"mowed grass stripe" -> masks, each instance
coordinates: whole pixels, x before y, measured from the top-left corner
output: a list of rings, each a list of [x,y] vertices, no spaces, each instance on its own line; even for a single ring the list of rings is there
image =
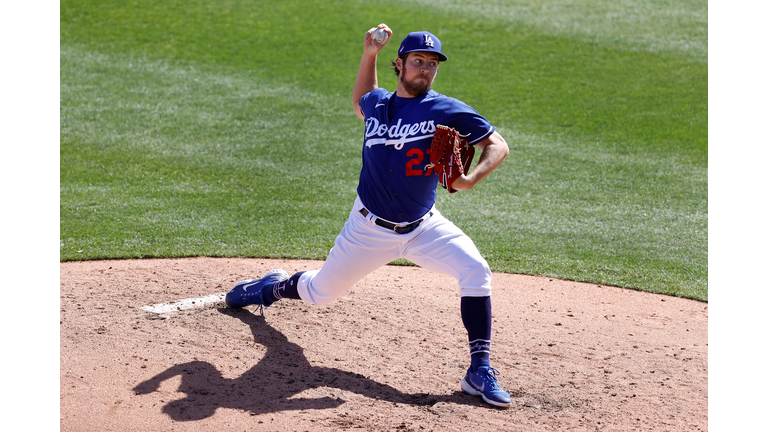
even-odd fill
[[[173,59],[216,68],[256,71],[262,76],[314,92],[348,97],[359,63],[361,34],[360,23],[385,21],[399,33],[380,55],[380,85],[393,89],[396,80],[385,64],[396,56],[397,40],[415,28],[429,28],[441,37],[451,60],[441,68],[436,89],[472,104],[496,124],[526,129],[528,134],[557,133],[603,138],[607,144],[625,146],[629,152],[635,147],[658,148],[665,152],[687,152],[695,163],[706,164],[707,98],[707,65],[682,56],[627,51],[584,41],[575,37],[552,35],[520,22],[489,22],[433,7],[434,14],[403,14],[409,9],[392,2],[376,7],[356,2],[263,1],[258,3],[229,0],[217,4],[138,0],[129,3],[112,1],[68,0],[62,3],[62,40],[86,44],[104,52],[127,53],[161,59]],[[662,37],[676,31],[673,26]]]
[[[345,217],[333,209],[348,206],[354,197],[356,174],[360,168],[358,145],[343,137],[357,136],[359,126],[353,112],[341,113],[341,101],[287,86],[280,88],[258,83],[257,79],[203,73],[188,67],[170,66],[167,62],[124,56],[96,54],[76,47],[62,46],[62,100],[61,131],[62,259],[195,255],[278,255],[323,258],[335,236],[303,241],[303,237],[338,231]]]
[[[441,0],[358,0],[363,3],[385,5],[395,4],[404,9],[415,9],[417,13],[438,13],[452,17],[461,16],[487,24],[522,25],[534,28],[543,33],[554,36],[565,36],[624,50],[680,56],[698,62],[708,62],[708,4],[706,0],[683,0],[679,1],[663,0]]]

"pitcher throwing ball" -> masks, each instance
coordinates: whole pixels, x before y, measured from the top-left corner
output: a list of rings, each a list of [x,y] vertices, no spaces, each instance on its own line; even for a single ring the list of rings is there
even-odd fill
[[[225,297],[230,308],[255,304],[267,307],[281,299],[297,299],[317,305],[326,305],[338,299],[363,277],[398,258],[404,258],[426,269],[456,277],[460,288],[462,321],[467,330],[471,364],[460,384],[464,392],[482,397],[485,402],[500,407],[510,407],[510,395],[500,387],[496,377],[500,373],[490,366],[492,312],[490,295],[492,274],[488,265],[470,238],[435,208],[436,190],[442,176],[436,175],[430,160],[430,147],[438,125],[454,129],[481,153],[474,169],[453,179],[449,190],[467,191],[494,171],[508,154],[509,150],[506,142],[486,119],[465,103],[432,90],[440,64],[447,61],[440,40],[432,33],[424,31],[410,33],[402,41],[396,59],[390,63],[398,77],[395,93],[378,87],[376,66],[378,54],[391,38],[392,32],[384,23],[366,32],[363,53],[352,93],[354,111],[365,124],[362,151],[362,166],[356,198],[349,217],[321,269],[288,275],[284,270],[272,270],[259,279],[239,282]],[[373,40],[372,33],[381,28],[389,35],[382,44]]]

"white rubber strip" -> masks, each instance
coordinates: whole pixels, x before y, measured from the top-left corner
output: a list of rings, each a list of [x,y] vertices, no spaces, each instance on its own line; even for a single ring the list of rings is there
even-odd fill
[[[172,302],[157,304],[149,306],[143,306],[141,309],[148,312],[159,313],[157,314],[193,309],[213,308],[219,306],[224,307],[226,306],[224,301],[226,293],[221,293],[199,298],[191,298],[179,300]]]

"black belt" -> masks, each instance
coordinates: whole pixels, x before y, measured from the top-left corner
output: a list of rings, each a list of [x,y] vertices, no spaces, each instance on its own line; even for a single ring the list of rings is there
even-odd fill
[[[399,234],[406,234],[411,232],[414,230],[424,221],[425,217],[422,218],[407,225],[399,225],[385,221],[377,217],[374,222],[377,225],[391,230]],[[361,208],[360,212],[363,216],[367,218],[370,213],[366,208]],[[433,215],[430,211],[429,216]]]

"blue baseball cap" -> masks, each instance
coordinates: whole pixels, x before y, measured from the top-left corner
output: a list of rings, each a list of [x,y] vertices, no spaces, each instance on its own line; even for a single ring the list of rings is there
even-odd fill
[[[422,31],[418,32],[410,32],[403,40],[398,51],[398,57],[401,57],[408,53],[415,52],[432,52],[438,55],[440,61],[446,61],[447,58],[441,51],[442,46],[440,40],[434,35],[426,31]]]

